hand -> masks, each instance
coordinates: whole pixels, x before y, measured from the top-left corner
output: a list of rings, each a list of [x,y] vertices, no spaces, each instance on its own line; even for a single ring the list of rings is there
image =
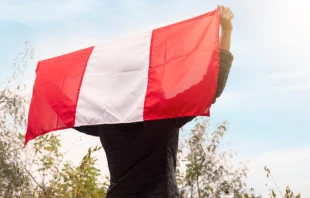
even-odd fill
[[[232,22],[232,18],[233,20],[234,15],[230,9],[229,7],[225,7],[221,5],[220,8],[221,6],[220,17],[220,23],[222,31],[223,32],[231,32],[233,29]]]

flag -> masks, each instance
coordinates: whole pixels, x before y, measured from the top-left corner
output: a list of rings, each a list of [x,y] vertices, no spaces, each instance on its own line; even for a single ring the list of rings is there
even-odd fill
[[[209,110],[215,96],[219,66],[219,7],[218,9],[196,17],[140,34],[112,41],[49,59],[38,62],[29,113],[25,144],[30,140],[49,132],[78,126],[107,124],[126,123],[189,116],[209,116]]]

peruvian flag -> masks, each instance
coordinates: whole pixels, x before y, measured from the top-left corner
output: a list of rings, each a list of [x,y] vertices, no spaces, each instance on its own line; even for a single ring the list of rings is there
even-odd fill
[[[28,118],[28,122],[25,143],[34,138],[52,131],[79,126],[120,123],[126,123],[189,116],[209,116],[209,109],[215,97],[219,67],[219,7],[218,9],[200,16],[163,27],[141,34],[98,45],[39,62],[36,71],[36,76]]]

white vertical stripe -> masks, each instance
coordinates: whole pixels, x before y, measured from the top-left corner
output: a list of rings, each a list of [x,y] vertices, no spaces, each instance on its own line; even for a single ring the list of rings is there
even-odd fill
[[[77,106],[75,126],[113,123],[126,123],[130,122],[143,121],[143,115],[144,103],[148,81],[148,77],[150,45],[152,32],[142,34],[117,40],[101,45],[95,46],[88,62],[82,84]]]

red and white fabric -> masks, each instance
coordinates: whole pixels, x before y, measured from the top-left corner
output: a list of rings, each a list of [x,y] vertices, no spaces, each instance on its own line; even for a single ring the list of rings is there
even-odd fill
[[[150,120],[188,116],[208,116],[210,107],[215,96],[219,66],[219,9],[203,15],[160,28],[141,34],[105,43],[39,62],[36,71],[36,76],[28,119],[28,124],[25,143],[34,138],[52,131],[69,128],[76,126],[136,122]]]

